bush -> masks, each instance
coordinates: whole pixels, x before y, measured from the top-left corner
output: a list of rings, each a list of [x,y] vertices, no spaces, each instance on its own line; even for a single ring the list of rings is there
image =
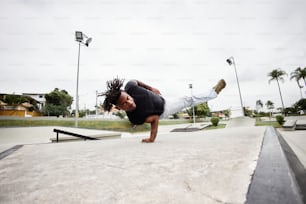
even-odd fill
[[[219,118],[217,117],[212,117],[211,120],[210,120],[213,126],[218,126],[219,120]]]
[[[277,122],[281,125],[283,125],[285,121],[283,116],[281,115],[280,115],[276,116],[276,118]]]

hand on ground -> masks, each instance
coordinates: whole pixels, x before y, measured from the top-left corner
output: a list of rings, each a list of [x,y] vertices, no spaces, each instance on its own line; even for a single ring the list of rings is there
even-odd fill
[[[149,138],[142,139],[142,142],[147,143],[152,143],[155,142],[150,139],[150,138]]]

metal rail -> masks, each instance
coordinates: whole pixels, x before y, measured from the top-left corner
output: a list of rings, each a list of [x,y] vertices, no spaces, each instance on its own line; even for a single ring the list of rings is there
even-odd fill
[[[93,138],[93,137],[86,136],[75,133],[70,132],[57,129],[52,130],[55,132],[56,132],[56,141],[58,144],[59,133],[68,135],[81,138],[85,140],[98,140],[97,138]]]

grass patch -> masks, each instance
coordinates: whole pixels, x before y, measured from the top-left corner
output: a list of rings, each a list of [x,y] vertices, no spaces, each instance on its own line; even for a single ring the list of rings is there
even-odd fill
[[[273,126],[275,128],[281,128],[282,126],[276,121],[263,121],[260,119],[256,118],[256,121],[255,126]]]
[[[150,129],[150,128],[149,124],[145,124],[134,127],[133,127],[129,121],[125,120],[79,120],[78,123],[78,127],[81,128],[91,129],[104,130],[118,131],[129,132],[135,132],[146,131]],[[48,126],[73,127],[75,127],[75,121],[73,120],[65,120],[61,119],[57,120],[30,120],[25,119],[23,120],[0,120],[0,127],[27,127]]]
[[[217,129],[221,129],[226,127],[226,124],[221,123],[216,126],[214,126],[212,125],[204,129],[207,130],[212,130]]]
[[[146,123],[142,125],[133,126],[128,120],[82,120],[82,119],[78,121],[78,127],[81,128],[101,130],[106,130],[126,132],[131,132],[131,133],[135,132],[150,131],[150,124]],[[50,126],[71,127],[75,127],[75,123],[74,119],[50,119],[46,118],[40,119],[32,118],[22,119],[4,119],[0,120],[0,127],[27,127]],[[162,125],[166,125],[181,124],[188,123],[188,121],[182,120],[161,120],[159,124]]]

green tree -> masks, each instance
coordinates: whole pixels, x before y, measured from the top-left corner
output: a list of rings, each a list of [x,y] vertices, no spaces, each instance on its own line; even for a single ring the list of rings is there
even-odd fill
[[[61,115],[66,116],[69,114],[68,107],[70,107],[72,103],[73,99],[72,96],[70,96],[66,90],[60,90],[57,88],[56,87],[53,91],[48,94],[45,95],[46,101],[46,106],[45,106],[43,111],[44,115],[53,116],[59,116]]]
[[[210,115],[210,110],[208,106],[207,102],[194,106],[194,108],[195,116],[202,117],[206,117]],[[192,116],[193,114],[193,112],[192,107],[186,110],[186,111],[189,116]]]
[[[300,100],[296,102],[293,106],[294,107],[297,109],[297,112],[303,111],[305,114],[306,110],[306,99],[300,99]]]
[[[291,72],[290,76],[290,80],[295,79],[297,83],[298,87],[300,91],[301,98],[303,98],[302,91],[303,86],[302,85],[301,86],[299,82],[302,78],[303,79],[305,84],[305,75],[306,69],[305,67],[303,71],[299,66],[296,70],[295,68],[295,71]]]
[[[24,96],[19,95],[15,95],[13,94],[11,95],[5,95],[4,100],[4,102],[8,104],[9,105],[18,105],[25,102],[30,102],[28,98]]]
[[[204,117],[204,118],[210,115],[210,110],[208,106],[207,102],[200,104],[196,106],[195,107],[195,115],[199,117]]]
[[[224,114],[226,118],[229,118],[231,114],[231,110],[230,109],[226,109],[225,111],[224,109]]]
[[[282,81],[283,83],[284,79],[283,76],[286,75],[287,75],[286,72],[280,69],[275,69],[273,70],[269,73],[268,74],[269,78],[270,76],[269,83],[274,80],[278,81],[277,82],[278,87],[281,100],[282,106],[282,110],[284,110],[284,105],[281,91],[279,83],[279,81]]]

